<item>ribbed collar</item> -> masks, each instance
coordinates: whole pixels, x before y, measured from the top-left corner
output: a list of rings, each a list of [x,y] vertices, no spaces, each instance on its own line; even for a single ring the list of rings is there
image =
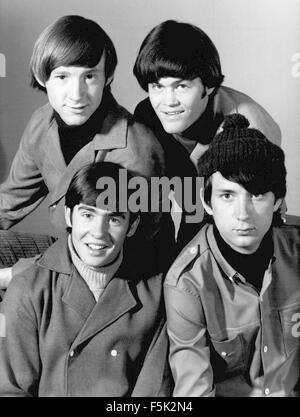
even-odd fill
[[[71,235],[68,235],[68,245],[72,261],[75,267],[81,276],[85,281],[92,292],[96,300],[97,301],[109,282],[113,277],[118,269],[122,262],[123,256],[122,250],[114,262],[106,266],[97,268],[92,267],[85,264],[78,256],[76,252],[72,242]]]

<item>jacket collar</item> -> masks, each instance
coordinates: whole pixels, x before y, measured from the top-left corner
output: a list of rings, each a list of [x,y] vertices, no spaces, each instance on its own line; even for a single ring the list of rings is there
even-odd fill
[[[123,249],[123,260],[115,275],[119,278],[135,282],[139,280],[144,279],[160,274],[160,269],[156,251],[151,241],[145,241],[140,238],[136,241],[131,241],[130,238],[126,241]],[[68,236],[67,231],[64,236],[60,237],[56,242],[49,247],[37,262],[42,267],[58,273],[71,275],[74,269],[74,267],[69,252],[67,240]]]
[[[113,149],[119,149],[126,148],[127,144],[127,134],[129,114],[122,106],[118,105],[113,97],[110,93],[107,108],[107,113],[97,134],[95,135],[93,140],[83,147],[74,157],[68,165],[66,165],[62,154],[58,132],[58,126],[53,114],[53,109],[50,113],[49,127],[45,137],[45,154],[55,171],[60,173],[60,179],[51,198],[50,205],[54,204],[64,196],[71,180],[80,167],[98,160],[104,159],[107,151]]]
[[[79,314],[85,321],[82,328],[82,321],[78,319],[78,334],[71,348],[73,349],[80,344],[116,320],[125,313],[137,306],[139,302],[136,293],[131,290],[131,283],[127,280],[118,277],[118,273],[108,284],[97,304],[85,281],[80,276],[75,268],[72,264],[68,250],[67,237],[65,236],[54,243],[44,254],[38,262],[39,265],[56,272],[69,275],[66,288],[62,297],[63,303]]]

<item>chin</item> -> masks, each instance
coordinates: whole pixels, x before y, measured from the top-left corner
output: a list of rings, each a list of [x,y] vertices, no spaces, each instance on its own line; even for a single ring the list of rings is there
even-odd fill
[[[176,126],[167,124],[168,125],[164,124],[163,123],[163,127],[165,131],[169,134],[178,134],[182,133],[184,129],[180,126]]]

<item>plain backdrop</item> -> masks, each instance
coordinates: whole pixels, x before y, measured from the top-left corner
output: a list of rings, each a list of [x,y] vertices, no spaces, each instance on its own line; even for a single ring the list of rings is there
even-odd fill
[[[286,163],[288,171],[288,184],[287,205],[289,214],[300,215],[300,168],[300,0],[121,0],[0,0],[0,181],[4,180],[8,172],[12,159],[18,147],[21,135],[33,111],[46,102],[46,97],[43,93],[33,90],[29,85],[29,61],[34,43],[41,31],[54,20],[66,14],[78,14],[97,21],[107,32],[114,42],[118,54],[119,62],[113,84],[113,92],[118,101],[132,112],[136,105],[145,95],[137,83],[132,73],[133,65],[142,40],[153,27],[164,20],[173,19],[189,22],[197,25],[207,32],[219,50],[225,79],[224,84],[242,91],[249,95],[267,109],[282,129],[282,146],[286,154]],[[51,229],[48,219],[46,200],[36,211],[14,228],[23,231],[50,233]]]

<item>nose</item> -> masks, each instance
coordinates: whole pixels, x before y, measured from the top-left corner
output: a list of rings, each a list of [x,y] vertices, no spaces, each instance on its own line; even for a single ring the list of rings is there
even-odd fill
[[[98,219],[97,217],[93,223],[91,232],[94,237],[98,239],[102,238],[107,234],[108,228],[108,223],[106,219],[102,217],[99,217]]]
[[[79,78],[75,78],[74,76],[74,79],[72,79],[69,85],[68,95],[69,99],[70,99],[76,102],[80,101],[85,91],[85,85],[84,81]]]
[[[238,220],[243,221],[247,220],[249,217],[252,209],[251,206],[252,203],[251,203],[250,199],[246,198],[241,198],[237,201],[236,212],[236,216]]]
[[[175,106],[179,104],[179,101],[176,94],[175,90],[172,88],[166,88],[165,91],[164,98],[165,104],[172,107],[173,106]]]

